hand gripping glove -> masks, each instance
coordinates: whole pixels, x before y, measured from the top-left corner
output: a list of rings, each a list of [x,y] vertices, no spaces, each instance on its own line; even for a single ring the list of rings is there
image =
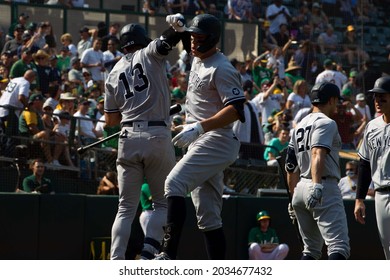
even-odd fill
[[[290,202],[288,205],[288,211],[290,219],[294,222],[292,223],[294,223],[296,219],[296,216],[295,211],[292,206]]]
[[[189,124],[180,126],[178,126],[179,130],[182,126],[183,130],[172,139],[172,143],[176,146],[180,148],[185,148],[187,147],[194,141],[199,137],[199,135],[204,133],[204,130],[200,122],[196,122],[196,123]]]
[[[175,14],[166,16],[166,22],[169,23],[176,32],[183,32],[186,30],[185,23],[185,19],[183,15],[179,13]]]
[[[310,192],[307,198],[306,203],[306,208],[309,209],[314,208],[317,204],[317,203],[321,204],[322,200],[323,185],[316,183],[314,183],[310,188]]]

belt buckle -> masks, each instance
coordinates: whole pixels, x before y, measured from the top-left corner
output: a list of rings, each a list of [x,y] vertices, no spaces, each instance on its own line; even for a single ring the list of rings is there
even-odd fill
[[[148,129],[148,121],[134,121],[133,124],[133,131],[135,132],[144,131]]]

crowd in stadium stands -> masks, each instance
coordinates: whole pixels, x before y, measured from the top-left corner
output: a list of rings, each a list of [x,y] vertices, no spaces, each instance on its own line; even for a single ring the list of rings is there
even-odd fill
[[[357,150],[366,122],[381,113],[375,110],[370,98],[364,94],[379,76],[389,74],[388,67],[384,67],[379,71],[371,66],[372,58],[362,43],[362,34],[360,26],[378,13],[377,1],[362,0],[348,1],[336,1],[227,0],[223,8],[217,0],[196,0],[188,1],[172,0],[162,1],[143,0],[143,13],[156,14],[158,9],[163,9],[164,13],[182,13],[189,17],[206,12],[228,20],[258,23],[261,35],[261,52],[257,57],[250,53],[243,62],[233,58],[232,63],[240,73],[248,102],[248,116],[255,112],[261,129],[255,141],[264,145],[275,142],[281,130],[292,129],[311,109],[309,92],[314,83],[327,80],[337,84],[344,99],[335,118],[339,127],[344,149]],[[69,119],[76,118],[76,145],[85,145],[117,132],[120,127],[108,128],[104,126],[104,80],[115,64],[123,56],[119,44],[119,33],[121,26],[113,21],[108,27],[102,21],[94,28],[82,27],[77,38],[68,33],[61,34],[55,33],[50,21],[36,22],[27,13],[21,13],[15,22],[11,23],[8,30],[0,29],[0,48],[1,52],[0,71],[0,122],[2,130],[44,141],[42,145],[46,162],[56,165],[75,166],[71,153],[67,148],[54,148],[69,140]],[[185,110],[187,80],[192,58],[183,50],[173,65],[167,65],[167,76],[172,93],[172,103],[181,103]],[[68,8],[85,6],[84,1],[45,1],[49,5],[63,5]],[[250,129],[247,125],[245,133],[237,131],[238,135],[248,135],[244,141],[250,142]],[[342,20],[343,32],[332,18],[336,14]],[[185,123],[183,112],[174,118],[175,123]],[[115,150],[117,146],[113,141],[104,144],[105,148]],[[382,46],[385,62],[389,64],[385,42]],[[5,146],[16,142],[2,141],[2,154]]]

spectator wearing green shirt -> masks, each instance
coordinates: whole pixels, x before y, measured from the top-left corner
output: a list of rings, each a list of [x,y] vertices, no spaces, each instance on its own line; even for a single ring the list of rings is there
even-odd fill
[[[278,132],[276,137],[272,138],[267,145],[268,145],[264,152],[264,158],[267,162],[268,167],[269,166],[277,166],[278,164],[276,159],[283,150],[287,148],[289,141],[289,134],[290,132],[288,128],[282,126]]]
[[[25,48],[22,53],[21,55],[21,59],[17,60],[11,67],[9,76],[11,79],[19,77],[23,77],[26,71],[29,70],[33,70],[36,74],[38,73],[37,68],[33,61],[33,56],[32,58],[33,51],[29,48]],[[36,75],[34,80],[30,85],[30,89],[32,90],[36,88],[38,84],[38,75]]]
[[[271,218],[268,212],[263,210],[257,214],[256,218],[257,222],[257,226],[252,228],[249,233],[248,240],[249,250],[248,248],[249,260],[284,260],[290,250],[287,244],[280,244],[279,239],[274,228],[270,228],[270,220]]]
[[[35,159],[31,162],[30,167],[31,171],[32,169],[33,174],[23,179],[23,190],[26,192],[30,193],[53,194],[55,193],[52,187],[51,179],[44,177],[45,168],[44,163],[42,159]]]
[[[153,210],[152,202],[152,198],[149,186],[147,182],[146,183],[146,179],[141,187],[141,191],[140,202],[142,209],[142,211],[139,218],[140,224],[144,234],[146,237],[146,231],[147,225],[151,217]]]

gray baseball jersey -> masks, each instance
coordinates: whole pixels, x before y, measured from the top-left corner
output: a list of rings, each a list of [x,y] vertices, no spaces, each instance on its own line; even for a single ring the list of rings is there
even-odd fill
[[[327,252],[328,256],[334,253],[342,254],[346,258],[350,256],[350,251],[347,222],[344,206],[340,190],[338,186],[338,180],[340,179],[339,160],[339,152],[341,145],[341,139],[335,122],[323,113],[311,113],[304,118],[297,126],[294,130],[289,144],[289,148],[294,150],[300,173],[301,178],[295,188],[292,200],[292,205],[295,211],[300,231],[304,245],[303,254],[308,255],[316,259],[321,257],[324,241],[328,248]],[[307,198],[310,194],[313,183],[311,177],[311,149],[314,147],[322,147],[327,149],[328,153],[325,160],[325,167],[322,173],[322,180],[323,190],[322,203],[309,210],[305,207]]]
[[[240,76],[236,69],[232,67],[230,61],[221,53],[217,52],[216,54],[201,61],[197,56],[193,59],[191,72],[189,77],[187,93],[186,106],[187,113],[186,118],[187,123],[191,123],[205,119],[215,115],[218,112],[225,106],[232,102],[243,98],[243,94]],[[232,128],[234,123],[230,123],[226,128]]]
[[[141,188],[145,177],[148,182],[153,200],[154,210],[147,226],[144,247],[150,252],[158,253],[156,244],[146,243],[146,240],[154,240],[154,243],[160,243],[163,237],[163,227],[166,222],[166,201],[163,188],[166,177],[175,164],[175,158],[169,122],[170,96],[165,66],[166,65],[165,56],[160,55],[156,49],[157,40],[154,40],[146,47],[131,54],[127,54],[115,65],[106,81],[105,106],[105,113],[111,113],[120,112],[122,116],[122,127],[118,145],[117,168],[118,175],[119,201],[118,211],[112,229],[111,259],[124,259],[127,246],[131,231],[131,225],[136,213],[140,198]]]
[[[140,50],[133,54],[128,54],[121,58],[112,70],[106,82],[105,112],[122,112],[122,123],[125,122],[139,120],[162,120],[169,124],[169,112],[171,101],[169,87],[165,67],[166,63],[165,56],[160,55],[156,50],[156,40],[149,44],[146,48]]]
[[[386,187],[390,187],[390,124],[384,123],[383,116],[379,116],[368,123],[365,130],[362,142],[358,154],[363,159],[370,162],[372,181],[376,190]],[[390,250],[389,246],[390,242],[390,211],[389,198],[390,194],[387,190],[386,192],[377,191],[375,194],[375,210],[378,229],[386,259],[390,259]]]
[[[166,196],[180,196],[184,197],[190,192],[196,211],[199,229],[206,231],[217,229],[222,226],[221,212],[222,208],[223,180],[223,170],[237,159],[240,144],[233,132],[231,123],[225,127],[209,131],[203,134],[190,145],[186,154],[175,166],[169,174],[165,183]],[[218,52],[213,55],[202,60],[196,57],[193,59],[187,92],[186,109],[186,121],[190,123],[212,117],[231,102],[245,100],[241,84],[240,75],[223,53]]]
[[[311,178],[311,147],[323,147],[330,151],[325,162],[325,168],[322,174],[323,177],[332,177],[340,180],[339,155],[339,151],[341,147],[341,140],[336,123],[331,119],[322,113],[312,113],[303,118],[302,120],[293,131],[289,146],[294,148],[296,156],[302,177]]]

